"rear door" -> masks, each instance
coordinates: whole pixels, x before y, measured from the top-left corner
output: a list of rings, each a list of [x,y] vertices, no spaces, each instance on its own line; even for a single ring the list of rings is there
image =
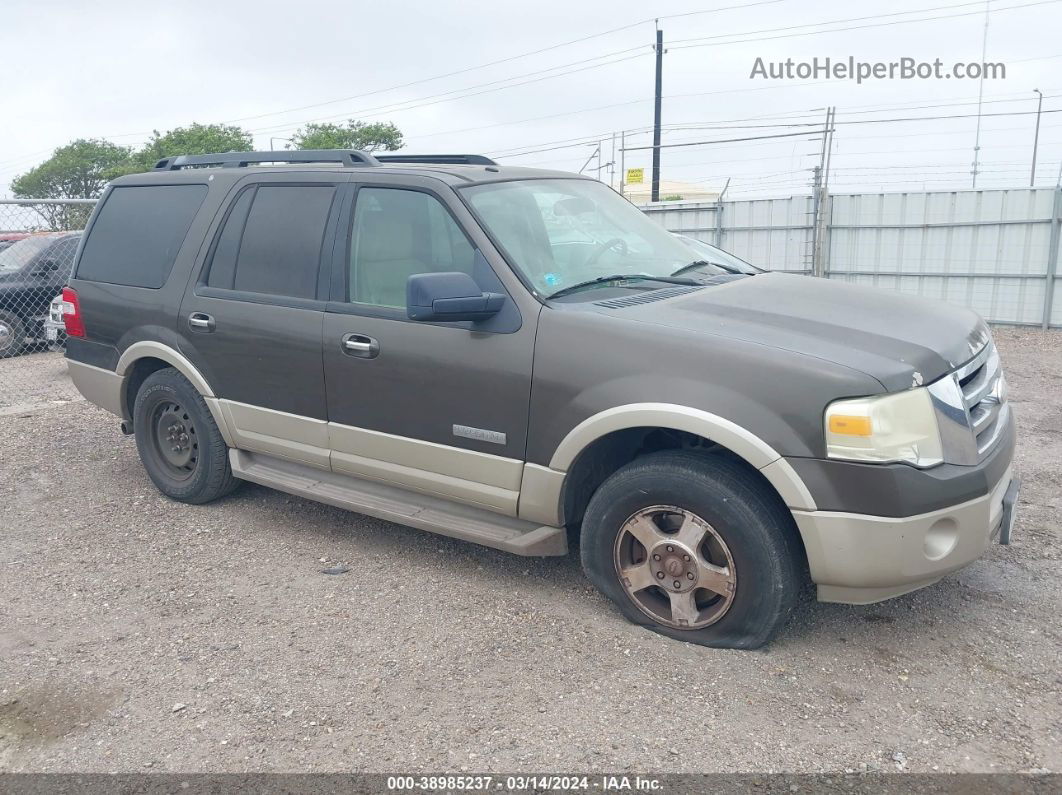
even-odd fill
[[[208,377],[233,432],[237,447],[285,457],[325,469],[329,467],[325,387],[321,357],[326,284],[322,266],[330,257],[344,175],[328,172],[266,175],[237,184],[218,224],[194,284],[182,303],[178,321],[183,353]]]
[[[337,231],[332,272],[332,300],[324,319],[324,352],[333,471],[380,480],[515,516],[525,453],[534,341],[540,305],[521,288],[495,249],[451,188],[433,179],[362,172],[354,178],[356,189]],[[472,275],[482,289],[508,295],[503,311],[485,322],[429,323],[410,321],[405,313],[406,279],[415,273],[459,271]]]

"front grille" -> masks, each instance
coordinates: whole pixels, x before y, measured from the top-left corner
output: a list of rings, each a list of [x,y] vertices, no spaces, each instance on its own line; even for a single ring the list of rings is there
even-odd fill
[[[1001,438],[1010,418],[1010,408],[1007,402],[1007,388],[998,353],[991,340],[969,361],[930,386],[930,391],[937,412],[946,462],[967,465],[977,464],[989,454]]]
[[[976,357],[956,372],[979,457],[988,453],[999,438],[1009,416],[1009,407],[1006,402],[1006,384],[1002,371],[999,355],[993,343],[989,342]]]

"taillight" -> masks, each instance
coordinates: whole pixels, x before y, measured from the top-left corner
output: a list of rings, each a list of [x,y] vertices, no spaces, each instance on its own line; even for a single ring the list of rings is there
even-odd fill
[[[62,291],[62,314],[65,327],[65,332],[68,337],[86,337],[84,323],[76,291],[69,287],[64,287]]]

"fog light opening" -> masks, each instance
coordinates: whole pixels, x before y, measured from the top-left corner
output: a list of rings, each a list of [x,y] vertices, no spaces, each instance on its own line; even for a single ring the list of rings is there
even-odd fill
[[[931,560],[940,560],[949,554],[956,546],[958,539],[958,526],[952,518],[943,518],[934,523],[927,532],[924,541],[924,552],[926,557]]]

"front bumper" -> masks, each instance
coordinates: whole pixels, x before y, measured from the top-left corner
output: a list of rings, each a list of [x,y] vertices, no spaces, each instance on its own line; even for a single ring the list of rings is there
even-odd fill
[[[1005,544],[1009,539],[1018,485],[1008,461],[1007,469],[987,494],[964,502],[908,517],[881,516],[833,511],[792,511],[806,548],[812,580],[817,584],[819,601],[862,604],[880,601],[912,591],[930,584],[976,560],[996,538]]]

